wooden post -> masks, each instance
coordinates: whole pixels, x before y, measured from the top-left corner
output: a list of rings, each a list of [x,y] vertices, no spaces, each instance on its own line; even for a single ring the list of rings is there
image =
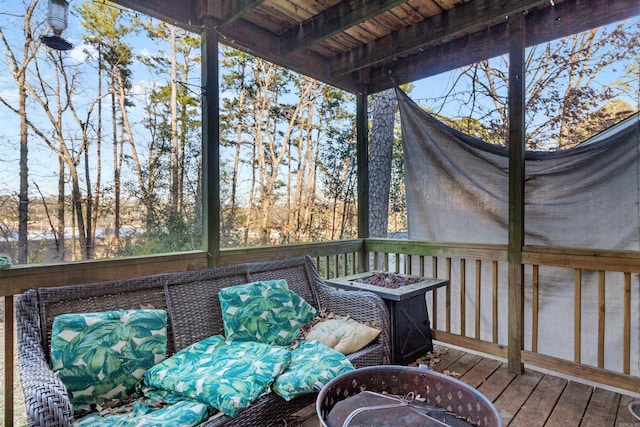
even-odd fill
[[[363,239],[369,237],[369,177],[368,144],[368,95],[365,89],[356,97],[357,107],[356,128],[357,134],[357,174],[358,184],[357,188],[358,192],[357,197],[358,225],[358,238]],[[366,250],[363,244],[363,248],[360,254],[360,272],[368,271],[368,258]]]
[[[522,250],[524,243],[524,182],[525,164],[524,160],[525,144],[525,80],[525,41],[526,35],[525,20],[523,14],[516,14],[508,16],[508,32],[510,37],[509,54],[509,87],[508,91],[509,137],[509,209],[508,252],[508,363],[509,371],[520,374],[524,371],[521,356],[524,340],[524,267],[522,263]]]
[[[202,66],[202,84],[203,88],[202,111],[202,151],[203,155],[202,166],[203,221],[203,230],[209,266],[217,266],[219,262],[220,246],[220,209],[219,136],[219,93],[218,76],[219,72],[218,63],[218,37],[214,29],[215,25],[210,18],[205,18],[205,30],[201,33]]]
[[[12,426],[14,422],[14,409],[15,395],[16,391],[14,387],[14,295],[6,295],[4,298],[4,329],[5,337],[4,350],[5,354],[4,369],[4,425],[8,426]]]

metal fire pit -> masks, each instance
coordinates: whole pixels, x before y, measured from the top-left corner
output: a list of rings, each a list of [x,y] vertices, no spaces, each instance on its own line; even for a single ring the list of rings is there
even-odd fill
[[[341,375],[329,382],[321,389],[316,402],[316,410],[323,427],[343,427],[326,424],[331,412],[338,403],[365,391],[396,396],[418,395],[427,401],[423,404],[449,412],[472,425],[487,427],[502,427],[501,420],[496,409],[490,401],[475,389],[457,379],[435,372],[419,368],[388,365],[390,366],[377,366],[358,369]],[[396,423],[387,425],[402,425]]]

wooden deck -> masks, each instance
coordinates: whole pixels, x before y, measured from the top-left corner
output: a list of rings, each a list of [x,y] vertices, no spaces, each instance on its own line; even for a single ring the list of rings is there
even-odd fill
[[[508,372],[507,363],[449,348],[437,347],[431,369],[454,376],[477,389],[496,405],[503,422],[503,426],[516,427],[560,426],[567,427],[640,427],[640,422],[633,417],[626,406],[635,398],[629,396],[530,370],[519,376]],[[297,418],[290,419],[285,425],[289,427],[316,427],[320,425],[313,408],[309,407],[302,411]]]

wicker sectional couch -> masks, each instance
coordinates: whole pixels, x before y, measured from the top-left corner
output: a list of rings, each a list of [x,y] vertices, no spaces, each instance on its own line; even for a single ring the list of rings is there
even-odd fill
[[[66,388],[52,370],[48,363],[53,319],[60,314],[146,308],[151,307],[167,311],[167,351],[169,355],[209,336],[224,334],[218,294],[221,288],[262,280],[285,279],[291,289],[317,309],[324,309],[340,315],[348,315],[360,322],[376,325],[381,331],[379,337],[365,348],[348,356],[354,367],[361,367],[388,364],[390,359],[389,317],[383,300],[372,293],[339,291],[329,287],[320,277],[310,257],[300,257],[285,260],[251,263],[192,271],[169,273],[99,283],[45,288],[27,291],[16,302],[16,315],[18,331],[18,350],[20,374],[30,426],[64,426],[73,423],[73,414]],[[279,422],[300,409],[314,402],[317,394],[308,394],[286,401],[272,392],[262,397],[234,418],[219,414],[204,422],[202,426],[268,426]]]

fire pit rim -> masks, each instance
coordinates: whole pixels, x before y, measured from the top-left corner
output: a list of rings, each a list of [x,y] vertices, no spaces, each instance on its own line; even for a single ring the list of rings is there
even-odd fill
[[[425,367],[415,367],[395,365],[379,365],[360,368],[344,373],[333,379],[323,386],[316,399],[316,413],[322,427],[328,427],[325,422],[325,418],[321,407],[328,391],[345,380],[345,378],[351,378],[355,372],[364,376],[387,371],[390,373],[409,372],[407,373],[419,374],[453,384],[471,394],[477,399],[479,403],[488,408],[495,418],[495,427],[502,427],[501,419],[497,410],[491,401],[476,389],[467,384],[462,381],[452,377],[429,369]]]
[[[350,290],[359,290],[372,292],[388,300],[401,301],[437,288],[448,285],[449,281],[445,279],[434,278],[377,270],[335,278],[328,279],[327,282],[332,286],[343,289]],[[392,273],[401,276],[415,278],[419,277],[424,280],[396,288],[391,288],[378,286],[356,281],[356,279],[369,276],[376,273]]]

